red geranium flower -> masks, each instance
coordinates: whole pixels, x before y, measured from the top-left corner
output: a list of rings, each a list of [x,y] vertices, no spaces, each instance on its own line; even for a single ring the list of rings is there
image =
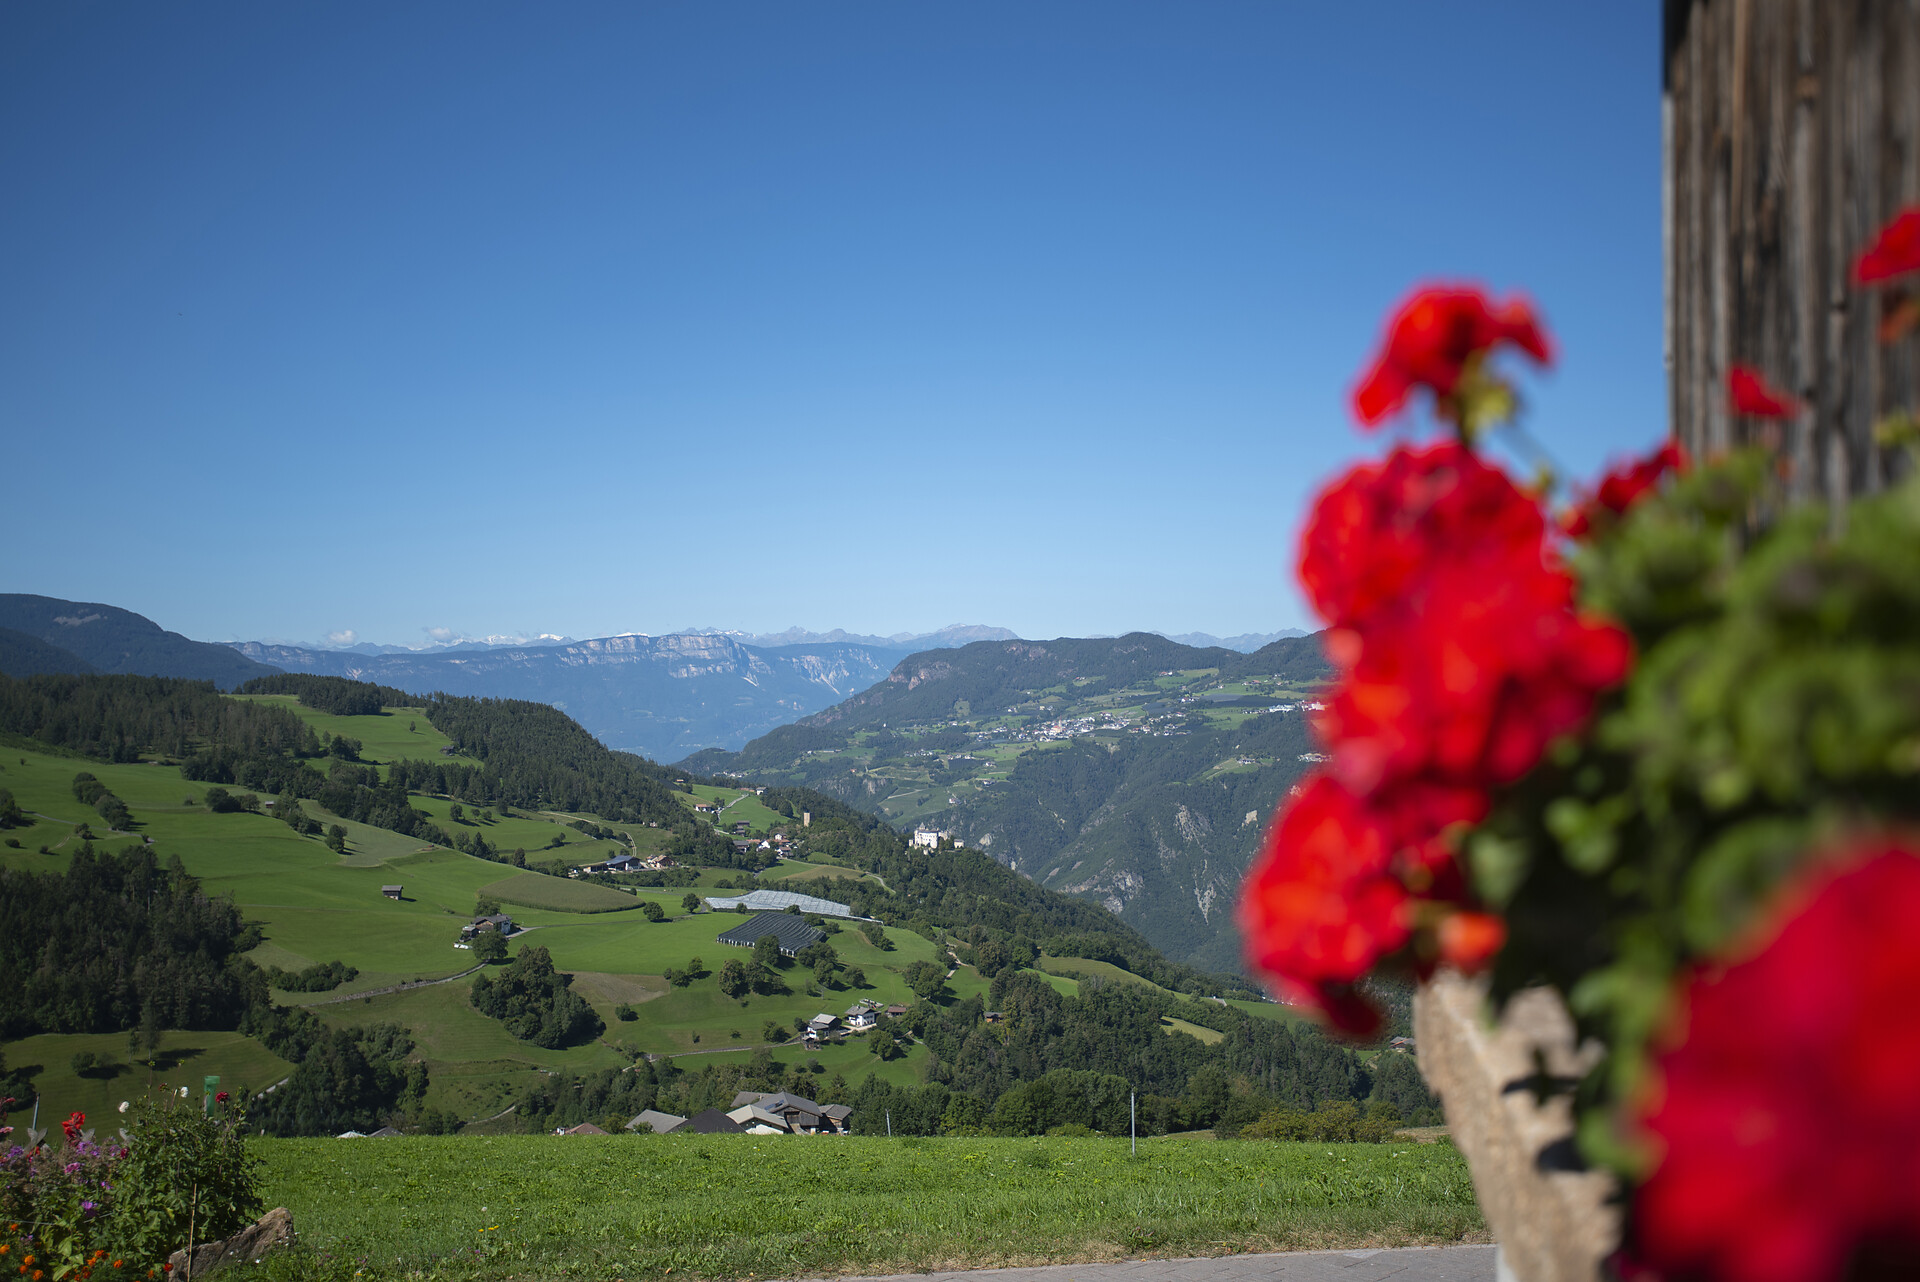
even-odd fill
[[[1316,500],[1301,539],[1298,578],[1317,611],[1335,628],[1361,627],[1382,610],[1403,604],[1407,589],[1441,561],[1481,566],[1491,572],[1508,563],[1539,559],[1546,527],[1538,503],[1458,441],[1446,440],[1425,448],[1398,447],[1381,462],[1358,465],[1326,488]]]
[[[1481,290],[1470,286],[1436,286],[1414,290],[1390,319],[1383,349],[1353,393],[1354,410],[1362,424],[1371,428],[1400,410],[1413,390],[1424,386],[1441,399],[1453,395],[1470,360],[1502,344],[1513,344],[1543,366],[1552,364],[1551,346],[1528,301],[1517,296],[1493,304]]]
[[[1593,494],[1582,495],[1561,521],[1563,531],[1571,537],[1580,538],[1591,532],[1597,523],[1617,518],[1654,487],[1665,474],[1683,472],[1687,466],[1685,451],[1676,443],[1670,442],[1644,458],[1618,464],[1605,476]]]
[[[1891,1252],[1905,1261],[1902,1277],[1920,1270],[1920,1107],[1914,1091],[1914,1065],[1920,1062],[1920,1024],[1906,1017],[1920,988],[1920,846],[1878,841],[1839,864],[1827,862],[1784,892],[1772,939],[1747,959],[1697,974],[1689,984],[1672,1047],[1657,1060],[1660,1084],[1644,1122],[1665,1153],[1635,1198],[1635,1231],[1640,1257],[1669,1275],[1710,1276],[1730,1282],[1819,1282],[1843,1277],[1856,1250]]]
[[[1533,767],[1553,739],[1578,727],[1589,717],[1596,694],[1625,678],[1631,655],[1626,635],[1612,623],[1579,617],[1572,610],[1572,580],[1562,571],[1541,565],[1537,552],[1531,565],[1519,562],[1490,571],[1475,565],[1438,568],[1404,592],[1404,615],[1362,631],[1357,659],[1331,697],[1320,727],[1333,752],[1335,774],[1361,794],[1415,777],[1481,788],[1511,783]]]
[[[1766,419],[1789,419],[1801,411],[1802,403],[1790,394],[1771,386],[1759,372],[1747,366],[1734,366],[1729,374],[1729,392],[1732,409],[1737,414]]]
[[[1860,254],[1855,264],[1854,275],[1856,282],[1863,285],[1886,280],[1920,269],[1920,204],[1903,210],[1881,229],[1870,246]]]
[[[227,1103],[230,1097],[229,1093],[225,1091],[217,1092],[214,1098],[216,1103],[221,1104]]]
[[[1401,908],[1407,893],[1386,874],[1393,851],[1390,835],[1353,794],[1328,776],[1316,776],[1272,824],[1243,891],[1239,917],[1255,965],[1309,989],[1324,983],[1350,984],[1364,975],[1381,956],[1400,948],[1409,932]]]
[[[67,1119],[62,1122],[62,1129],[69,1144],[77,1144],[87,1116],[82,1112],[75,1111],[71,1113]]]

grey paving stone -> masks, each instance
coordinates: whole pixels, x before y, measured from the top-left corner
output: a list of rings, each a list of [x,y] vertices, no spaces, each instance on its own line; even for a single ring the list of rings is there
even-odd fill
[[[1450,1247],[1252,1254],[1204,1258],[1133,1260],[1112,1263],[894,1275],[863,1282],[1388,1282],[1493,1282],[1496,1275],[1496,1247],[1488,1245]]]

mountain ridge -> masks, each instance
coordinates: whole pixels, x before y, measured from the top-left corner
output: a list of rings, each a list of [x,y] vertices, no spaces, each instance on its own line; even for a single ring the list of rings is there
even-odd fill
[[[736,753],[704,751],[679,763],[690,771],[813,788],[893,823],[943,832],[1049,887],[1096,900],[1141,932],[1168,956],[1210,970],[1236,969],[1240,950],[1228,910],[1273,809],[1318,757],[1310,725],[1312,695],[1331,673],[1317,638],[1282,638],[1251,654],[1189,647],[1149,632],[1124,637],[995,642],[908,656],[875,687],[755,740]]]
[[[663,761],[713,745],[739,744],[833,702],[881,677],[901,654],[842,643],[760,649],[718,634],[677,634],[661,637],[632,634],[559,644],[483,647],[372,655],[249,642],[233,643],[239,653],[285,670],[367,681],[423,695],[438,691],[464,696],[523,699],[550,704],[574,717],[609,746]]]
[[[0,594],[0,626],[70,655],[88,666],[62,671],[173,677],[212,681],[227,690],[247,680],[280,670],[257,662],[219,643],[194,641],[130,610],[101,603],[80,602],[31,594]],[[35,650],[33,663],[53,662],[52,656]],[[13,652],[24,657],[24,648]]]

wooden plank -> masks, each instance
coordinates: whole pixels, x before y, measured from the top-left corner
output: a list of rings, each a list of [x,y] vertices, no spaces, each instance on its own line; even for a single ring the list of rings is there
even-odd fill
[[[1769,443],[1780,452],[1791,496],[1836,498],[1881,489],[1897,475],[1903,458],[1874,444],[1873,425],[1892,412],[1920,410],[1920,340],[1882,347],[1876,338],[1880,292],[1852,286],[1851,263],[1876,230],[1900,208],[1920,201],[1920,0],[1666,0],[1663,22],[1663,228],[1672,432],[1694,453],[1708,457],[1736,443]],[[1752,365],[1808,403],[1800,419],[1782,426],[1734,419],[1726,402],[1727,375],[1734,364]]]

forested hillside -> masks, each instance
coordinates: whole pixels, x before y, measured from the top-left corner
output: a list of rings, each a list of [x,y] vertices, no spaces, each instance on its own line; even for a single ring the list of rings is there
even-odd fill
[[[75,662],[54,667],[47,666],[52,657],[42,650],[26,655],[20,647],[0,647],[0,671],[16,677],[51,671],[153,675],[212,681],[224,689],[279,669],[249,658],[224,645],[194,641],[163,628],[143,616],[108,604],[76,602],[28,594],[0,594],[0,628],[18,632],[74,657]],[[14,658],[31,660],[14,667]]]
[[[1316,638],[1285,638],[1252,654],[1189,647],[1146,633],[1116,639],[986,643],[912,656],[874,689],[755,741],[738,753],[701,752],[682,764],[703,772],[813,787],[898,825],[931,827],[983,851],[1043,885],[1103,903],[1169,956],[1215,972],[1241,964],[1229,907],[1272,810],[1316,756],[1308,704],[1329,670]]]
[[[585,1119],[616,1127],[648,1105],[683,1113],[730,1103],[736,1091],[786,1089],[853,1106],[857,1131],[1033,1134],[1062,1126],[1117,1127],[1112,1101],[1141,1091],[1143,1130],[1233,1129],[1277,1106],[1374,1109],[1376,1129],[1432,1108],[1405,1056],[1363,1058],[1226,977],[1173,960],[1095,901],[1050,890],[975,849],[918,846],[881,819],[807,787],[727,787],[605,749],[561,713],[541,705],[445,697],[396,706],[397,690],[284,674],[231,697],[204,683],[124,676],[0,678],[0,1070],[16,1097],[94,1109],[125,1074],[159,1075],[184,1062],[262,1095],[252,1117],[282,1135],[391,1124],[414,1130],[536,1129]],[[715,910],[705,896],[750,889],[796,890],[848,906],[807,918],[826,936],[792,959],[761,943],[729,957],[717,937],[748,919]],[[869,1031],[801,1044],[797,1029],[857,1001],[905,1009]],[[505,905],[516,937],[484,939],[469,929]],[[611,872],[611,854],[646,855],[654,867]]]

